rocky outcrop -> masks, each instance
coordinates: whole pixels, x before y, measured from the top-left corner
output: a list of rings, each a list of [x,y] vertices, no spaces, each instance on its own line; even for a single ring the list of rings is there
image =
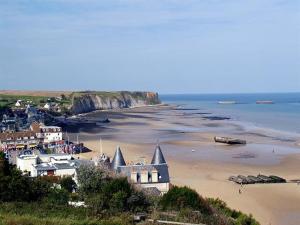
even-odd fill
[[[74,95],[72,99],[72,106],[71,108],[73,113],[76,114],[90,112],[97,110],[103,110],[114,109],[127,108],[141,106],[160,104],[160,101],[157,93],[151,92],[128,92],[124,91],[122,92],[84,92]]]

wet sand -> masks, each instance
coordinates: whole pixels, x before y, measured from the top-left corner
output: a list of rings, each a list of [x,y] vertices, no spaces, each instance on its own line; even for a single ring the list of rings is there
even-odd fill
[[[168,106],[156,106],[114,111],[110,112],[95,112],[82,116],[90,121],[101,121],[107,114],[112,123],[101,124],[91,130],[87,128],[79,128],[79,137],[93,152],[85,153],[80,156],[89,159],[100,154],[100,136],[102,140],[103,151],[112,158],[116,147],[120,145],[127,163],[139,162],[150,162],[156,143],[159,140],[170,170],[171,182],[177,185],[187,185],[197,190],[202,196],[207,197],[221,198],[231,207],[253,215],[262,224],[283,225],[281,224],[291,225],[300,224],[300,186],[294,183],[280,184],[266,184],[244,185],[242,189],[242,194],[238,193],[240,186],[227,180],[230,175],[254,175],[261,174],[281,176],[288,180],[300,179],[300,145],[299,147],[300,137],[295,134],[285,134],[265,129],[247,126],[239,122],[215,117],[213,119],[203,118],[209,116],[208,112],[200,110],[183,110]],[[246,146],[230,146],[214,143],[213,139],[215,135],[231,136],[248,140]],[[76,132],[70,134],[71,140],[76,140]]]

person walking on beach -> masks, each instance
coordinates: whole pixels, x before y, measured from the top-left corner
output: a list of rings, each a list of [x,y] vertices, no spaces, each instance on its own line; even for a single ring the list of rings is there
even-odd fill
[[[239,190],[239,194],[243,193],[242,192],[240,188]]]

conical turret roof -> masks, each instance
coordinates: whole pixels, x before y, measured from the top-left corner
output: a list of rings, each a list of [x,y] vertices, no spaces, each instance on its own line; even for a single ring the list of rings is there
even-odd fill
[[[114,157],[111,164],[111,168],[115,170],[117,170],[119,166],[126,166],[126,164],[120,148],[119,146],[118,146],[115,153]]]
[[[161,146],[157,145],[152,159],[151,164],[156,164],[154,165],[161,164],[165,164],[166,162],[160,147]]]

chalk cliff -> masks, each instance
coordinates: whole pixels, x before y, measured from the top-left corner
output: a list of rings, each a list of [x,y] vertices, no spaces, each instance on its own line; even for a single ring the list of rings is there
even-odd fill
[[[72,105],[71,109],[74,114],[84,113],[89,112],[96,110],[118,109],[123,108],[127,108],[141,106],[160,104],[160,100],[157,93],[151,92],[134,92],[122,91],[120,92],[78,92],[73,94],[72,99]]]

